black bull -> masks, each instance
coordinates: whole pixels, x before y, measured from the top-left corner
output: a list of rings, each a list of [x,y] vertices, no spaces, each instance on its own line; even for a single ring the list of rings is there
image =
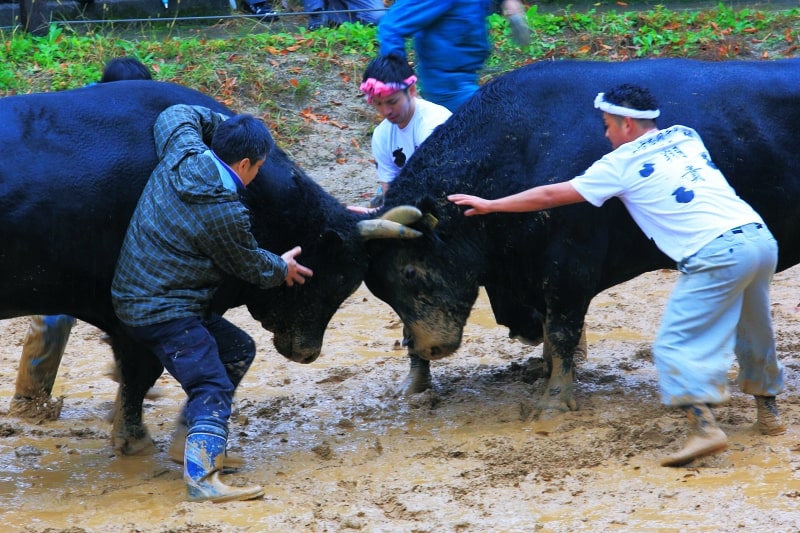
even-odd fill
[[[647,240],[616,198],[598,209],[586,203],[534,213],[465,217],[445,196],[457,192],[495,198],[538,185],[569,180],[611,149],[603,134],[602,113],[592,107],[595,95],[625,82],[649,87],[661,105],[660,126],[683,124],[694,128],[702,135],[711,155],[741,197],[762,214],[780,244],[779,269],[784,269],[800,261],[800,60],[707,63],[689,60],[660,59],[613,63],[565,61],[536,63],[492,80],[428,138],[412,156],[386,196],[386,207],[411,204],[432,215],[412,226],[425,232],[423,238],[389,245],[376,241],[367,245],[372,259],[365,281],[372,292],[392,306],[404,322],[412,365],[406,387],[417,391],[430,381],[428,362],[451,354],[459,347],[464,326],[481,285],[485,286],[499,323],[510,326],[512,336],[536,337],[543,332],[550,377],[539,408],[546,410],[576,409],[573,391],[573,355],[579,343],[587,309],[594,295],[649,270],[676,266]]]
[[[117,451],[134,454],[152,445],[142,420],[142,398],[163,370],[157,359],[125,336],[111,306],[110,286],[121,243],[142,188],[157,163],[152,128],[158,113],[176,103],[199,104],[230,114],[221,104],[195,91],[167,83],[132,81],[98,85],[65,92],[0,98],[0,145],[5,147],[0,172],[0,319],[29,314],[69,314],[109,332],[122,377],[119,399],[123,408],[117,410],[112,437]],[[242,199],[251,211],[254,232],[261,246],[280,254],[299,244],[304,250],[298,261],[314,269],[316,275],[303,286],[274,288],[266,292],[233,280],[217,293],[215,307],[220,312],[243,303],[263,326],[274,333],[274,344],[281,354],[298,362],[311,362],[319,355],[326,325],[343,300],[359,286],[368,261],[355,219],[276,147]]]

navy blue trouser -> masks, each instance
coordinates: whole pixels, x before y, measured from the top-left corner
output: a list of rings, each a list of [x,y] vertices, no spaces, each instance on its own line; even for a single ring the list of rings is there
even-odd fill
[[[150,348],[168,371],[181,385],[188,397],[183,413],[190,429],[197,419],[215,419],[226,428],[231,413],[233,394],[255,357],[255,343],[248,334],[217,314],[213,314],[207,318],[193,317],[178,319],[153,325],[127,328],[133,337]]]
[[[382,0],[303,0],[303,10],[312,13],[315,11],[336,11],[365,10],[352,13],[332,13],[325,15],[325,20],[338,24],[345,22],[360,22],[365,25],[376,25],[385,13],[385,9]],[[309,22],[315,22],[320,23],[324,22],[319,15],[310,15]]]

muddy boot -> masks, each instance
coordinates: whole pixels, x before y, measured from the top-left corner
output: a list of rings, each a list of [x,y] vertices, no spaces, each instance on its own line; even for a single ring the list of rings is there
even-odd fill
[[[755,396],[757,411],[757,419],[755,427],[761,434],[773,436],[782,434],[787,430],[781,419],[778,410],[775,396]]]
[[[47,415],[43,406],[47,406],[71,329],[75,323],[75,319],[65,315],[46,316],[36,315],[31,318],[30,327],[25,338],[17,377],[15,391],[9,410],[9,414],[21,417],[56,419],[60,412],[60,403],[57,412]]]
[[[183,464],[185,456],[185,448],[188,429],[185,419],[182,416],[176,423],[175,428],[171,437],[171,442],[168,452],[169,459],[178,464]],[[228,473],[236,471],[244,465],[244,458],[238,455],[228,454],[227,449],[223,459],[223,468],[221,473]]]
[[[662,459],[661,466],[680,466],[689,463],[695,459],[723,451],[727,448],[727,438],[725,434],[718,426],[708,405],[702,404],[696,404],[683,407],[687,414],[690,426],[689,437],[681,450]]]
[[[187,488],[188,500],[193,502],[208,501],[215,503],[238,500],[248,500],[263,496],[263,488],[257,485],[246,487],[236,487],[227,485],[219,480],[219,474],[222,467],[227,438],[227,431],[218,425],[210,422],[202,422],[193,426],[186,437],[184,468],[184,478]]]

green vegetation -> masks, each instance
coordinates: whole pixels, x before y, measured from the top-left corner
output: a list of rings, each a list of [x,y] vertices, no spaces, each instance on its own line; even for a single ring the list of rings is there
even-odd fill
[[[153,24],[137,30],[101,28],[77,31],[65,26],[52,26],[47,36],[37,37],[15,31],[8,34],[0,32],[0,95],[59,90],[79,87],[98,80],[105,60],[121,55],[135,55],[153,70],[156,79],[184,84],[207,93],[236,108],[258,113],[275,129],[279,142],[292,144],[309,114],[297,111],[309,103],[322,85],[336,83],[355,87],[366,61],[377,52],[375,28],[351,24],[309,32],[304,28],[273,27],[245,19],[202,29]],[[734,10],[720,4],[704,10],[671,10],[658,6],[641,11],[597,10],[576,11],[570,6],[547,13],[534,6],[527,13],[532,35],[531,44],[523,49],[514,44],[505,18],[493,14],[488,21],[495,49],[485,69],[485,79],[533,61],[562,59],[621,60],[648,57],[692,57],[710,60],[742,59],[763,60],[797,56],[800,39],[800,9],[776,11]]]

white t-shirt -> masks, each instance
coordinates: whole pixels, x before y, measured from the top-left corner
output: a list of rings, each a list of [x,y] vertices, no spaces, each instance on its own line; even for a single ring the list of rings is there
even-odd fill
[[[372,151],[377,165],[378,181],[388,183],[392,182],[399,173],[406,161],[438,125],[442,124],[451,116],[451,112],[443,106],[416,97],[415,109],[411,119],[404,129],[384,119],[375,129],[372,138]]]
[[[740,198],[714,164],[697,131],[684,126],[676,125],[662,130],[655,130],[619,147],[596,162],[583,174],[572,179],[569,183],[589,202],[598,207],[611,197],[619,197],[643,232],[667,255],[677,262],[694,254],[725,231],[744,224],[763,221],[750,205]]]

